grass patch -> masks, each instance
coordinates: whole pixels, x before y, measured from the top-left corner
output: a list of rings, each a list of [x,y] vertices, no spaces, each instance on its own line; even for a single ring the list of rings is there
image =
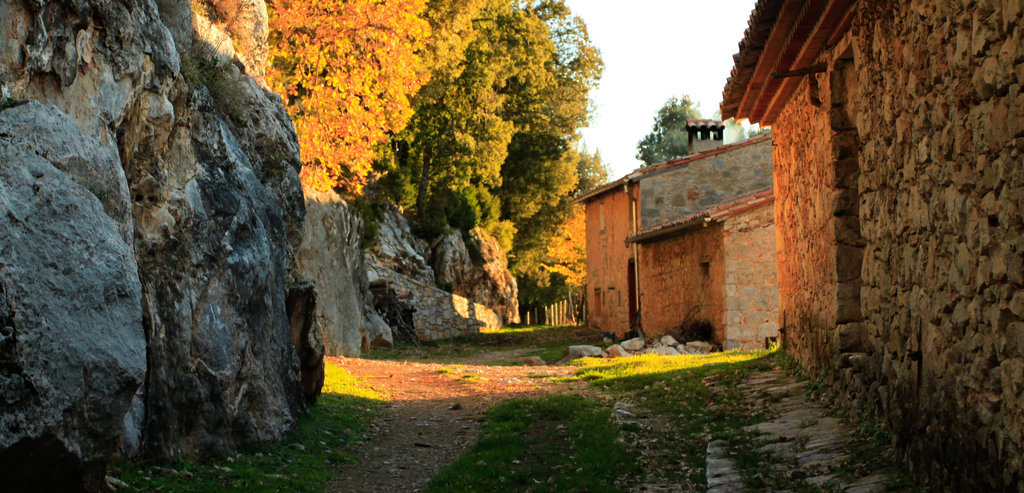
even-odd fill
[[[619,429],[611,420],[611,411],[604,405],[578,396],[558,394],[536,399],[517,399],[500,404],[489,410],[480,441],[457,461],[432,479],[426,492],[473,491],[520,491],[553,492],[574,491],[601,492],[620,491],[613,484],[618,477],[631,472],[636,466],[627,446],[621,441]]]
[[[517,364],[516,360],[530,356],[538,356],[550,363],[560,360],[564,349],[570,345],[586,344],[595,345],[601,344],[602,338],[599,332],[584,327],[568,326],[533,326],[506,327],[496,331],[462,336],[448,340],[425,343],[419,347],[405,346],[386,349],[380,349],[364,353],[364,358],[386,360],[427,361],[445,364],[457,363],[484,353],[506,350],[530,349],[515,358],[493,360],[490,365],[504,366]]]
[[[722,352],[705,355],[690,355],[666,357],[651,354],[624,358],[608,359],[584,358],[576,362],[580,367],[573,378],[585,381],[614,395],[633,400],[643,407],[670,420],[675,430],[672,443],[679,455],[683,473],[691,486],[703,489],[706,482],[706,452],[709,441],[720,439],[735,441],[749,438],[742,428],[761,420],[762,416],[743,397],[736,385],[756,370],[764,370],[774,367],[776,352],[762,350],[750,352]]]
[[[131,491],[219,492],[230,491],[276,491],[321,492],[334,475],[337,464],[351,462],[354,454],[351,446],[363,440],[382,397],[361,383],[342,368],[327,362],[323,394],[315,405],[310,406],[308,415],[302,417],[294,434],[279,442],[249,448],[227,458],[205,461],[182,461],[166,464],[143,461],[133,461],[114,465],[111,474],[129,485]]]

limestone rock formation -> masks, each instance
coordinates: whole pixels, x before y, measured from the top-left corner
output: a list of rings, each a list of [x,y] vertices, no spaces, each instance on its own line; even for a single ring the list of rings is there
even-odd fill
[[[296,135],[278,97],[262,88],[257,68],[264,64],[263,1],[251,0],[252,21],[228,23],[191,11],[201,5],[231,9],[226,0],[199,2],[128,0],[71,0],[47,2],[0,0],[0,116],[0,139],[9,158],[0,160],[0,206],[9,212],[0,221],[0,269],[4,314],[3,378],[22,374],[20,383],[4,382],[0,420],[5,426],[0,442],[0,490],[12,483],[12,467],[33,480],[61,482],[59,489],[96,489],[124,421],[126,437],[141,437],[141,450],[149,455],[167,457],[225,453],[242,444],[276,439],[291,429],[303,407],[300,364],[290,328],[305,326],[300,310],[288,314],[287,295],[302,283],[292,268],[305,209],[298,177],[300,162]],[[129,405],[143,378],[145,385],[128,414]],[[47,419],[59,412],[59,431]]]
[[[377,267],[389,270],[403,275],[423,284],[433,285],[435,281],[434,273],[427,260],[427,243],[413,235],[407,220],[395,206],[386,204],[379,225],[375,243],[370,249],[367,260]]]
[[[411,311],[416,333],[421,340],[431,340],[455,337],[459,335],[476,333],[483,329],[496,329],[502,327],[502,317],[488,307],[470,300],[465,297],[442,290],[436,286],[434,272],[426,260],[428,256],[426,243],[412,235],[406,219],[394,208],[384,211],[383,218],[380,222],[376,242],[365,254],[368,280],[372,284],[383,284],[382,293],[393,291],[406,310]]]
[[[297,268],[303,277],[317,280],[315,287],[319,301],[315,311],[316,332],[323,333],[325,350],[328,355],[357,356],[363,347],[393,345],[391,330],[376,313],[370,303],[367,277],[361,245],[362,226],[359,217],[350,210],[342,198],[332,191],[318,191],[311,187],[305,187],[307,215],[303,233],[302,245],[296,255]]]
[[[431,264],[436,278],[440,282],[450,284],[454,293],[486,306],[501,316],[505,324],[520,323],[517,284],[507,265],[507,256],[495,239],[480,228],[475,228],[470,233],[470,248],[466,245],[459,231],[454,231],[437,239],[432,246]]]
[[[72,120],[56,108],[33,102],[0,111],[0,471],[0,490],[52,491],[100,488],[109,454],[117,444],[125,411],[146,373],[146,348],[142,326],[141,289],[131,241],[127,186],[114,147],[102,145],[80,131]]]

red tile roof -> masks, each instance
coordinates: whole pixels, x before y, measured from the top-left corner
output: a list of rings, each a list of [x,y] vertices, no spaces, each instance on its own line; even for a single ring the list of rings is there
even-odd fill
[[[719,120],[709,119],[702,119],[692,118],[686,120],[686,128],[689,129],[691,128],[721,130],[725,128],[725,126],[723,122]]]
[[[723,101],[720,107],[723,118],[734,117],[738,119],[747,118],[754,122],[771,125],[803,77],[781,75],[811,66],[824,48],[835,44],[851,23],[854,0],[759,0],[753,10],[737,54],[733,57],[735,65],[723,91]]]

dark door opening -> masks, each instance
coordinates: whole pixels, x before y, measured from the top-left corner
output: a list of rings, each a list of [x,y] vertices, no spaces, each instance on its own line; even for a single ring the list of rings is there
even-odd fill
[[[636,321],[638,312],[637,308],[636,269],[634,260],[630,259],[628,262],[628,267],[627,271],[628,277],[628,317],[630,330],[636,328]]]

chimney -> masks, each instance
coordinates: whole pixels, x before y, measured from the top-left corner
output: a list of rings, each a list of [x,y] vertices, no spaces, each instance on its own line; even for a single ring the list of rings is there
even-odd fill
[[[689,154],[692,155],[700,152],[718,147],[724,143],[724,132],[725,126],[722,121],[709,119],[698,119],[692,118],[686,120],[686,125],[688,136]]]

